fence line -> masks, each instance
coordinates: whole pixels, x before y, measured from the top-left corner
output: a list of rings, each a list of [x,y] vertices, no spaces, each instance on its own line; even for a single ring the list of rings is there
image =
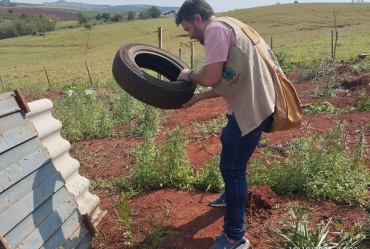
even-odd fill
[[[4,82],[1,74],[0,75],[0,80],[2,84],[4,92],[5,91],[6,91]]]
[[[48,71],[45,65],[43,69],[45,75],[42,76],[42,72],[40,75],[33,74],[31,80],[29,77],[27,82],[32,82],[36,81],[39,82],[47,82],[47,84],[38,84],[28,85],[22,84],[21,80],[7,80],[5,77],[6,85],[3,76],[0,72],[0,79],[2,86],[2,93],[12,88],[17,89],[21,89],[25,93],[31,93],[36,90],[39,91],[58,90],[62,88],[66,85],[74,85],[72,84],[81,85],[87,85],[88,80],[91,86],[94,85],[93,78],[88,65],[87,61],[85,59],[85,65],[87,72],[88,77],[84,83],[85,77],[79,76],[72,78],[65,78],[61,80],[56,81]],[[195,63],[199,62],[195,58],[195,41],[190,41],[192,42],[182,44],[187,46],[179,48],[179,57],[181,61],[181,59],[190,58],[191,69],[195,70]],[[163,31],[162,27],[158,27],[158,45],[162,50],[163,42]],[[99,86],[100,78],[100,74],[96,74],[98,80],[95,80]],[[187,56],[190,51],[190,57]],[[45,77],[46,75],[46,81],[44,77]]]

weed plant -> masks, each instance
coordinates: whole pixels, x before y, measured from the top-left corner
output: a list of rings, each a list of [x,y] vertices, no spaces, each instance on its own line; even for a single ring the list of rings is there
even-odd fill
[[[60,120],[63,125],[63,129],[61,131],[61,135],[69,141],[76,141],[84,139],[105,138],[111,136],[111,129],[114,124],[111,114],[107,111],[108,107],[104,102],[100,102],[93,98],[87,97],[86,93],[77,92],[69,97],[66,95],[54,101],[54,107],[52,111],[53,115],[56,119]]]
[[[354,65],[350,66],[352,70],[354,70],[356,72],[370,72],[370,59],[365,59],[367,60],[362,60],[361,62]]]
[[[118,208],[117,215],[118,219],[117,221],[117,225],[119,230],[122,231],[122,237],[126,246],[130,246],[134,244],[134,237],[133,230],[131,226],[131,211],[129,207],[128,203],[131,197],[132,197],[137,194],[134,192],[126,193],[122,192],[119,196]]]
[[[170,212],[167,208],[165,215],[154,215],[154,213],[148,223],[148,227],[144,232],[145,236],[145,240],[141,243],[140,244],[140,248],[147,249],[160,248],[161,244],[165,241],[167,235],[176,233],[165,229],[167,225],[170,214]]]
[[[207,192],[207,191],[214,192],[218,192],[224,189],[224,182],[222,178],[221,174],[219,170],[219,166],[220,156],[218,155],[211,158],[211,159],[204,163],[199,174],[197,176],[196,180],[195,185],[197,188]]]
[[[134,186],[141,189],[153,189],[171,186],[182,189],[186,189],[192,186],[194,179],[194,172],[186,152],[186,139],[185,132],[177,126],[174,131],[167,136],[167,142],[159,144],[160,143],[155,143],[153,133],[145,133],[144,138],[144,145],[136,147],[133,154],[134,154],[136,161],[135,165],[133,167],[133,178]]]
[[[364,138],[358,138],[354,148],[351,150],[346,146],[346,135],[343,135],[341,124],[332,128],[330,133],[324,134],[318,132],[313,134],[307,132],[305,136],[293,140],[288,151],[288,155],[286,159],[279,158],[271,164],[269,169],[263,164],[268,160],[254,160],[249,167],[252,169],[248,179],[250,185],[258,185],[264,182],[270,186],[273,190],[280,194],[289,196],[296,194],[321,200],[329,199],[351,204],[356,203],[365,203],[368,190],[368,184],[370,177],[368,169],[362,164],[364,157],[364,151],[366,146]],[[353,153],[351,151],[359,151]]]
[[[330,59],[326,57],[318,57],[316,58],[311,58],[306,61],[303,62],[302,67],[306,72],[306,77],[305,75],[304,79],[309,80],[316,80],[324,76],[327,72],[329,68],[329,65]]]
[[[209,120],[205,122],[195,122],[190,129],[192,129],[192,135],[196,138],[201,139],[199,138],[205,139],[212,136],[219,135],[220,135],[222,129],[226,124],[227,121],[224,113],[217,118]]]
[[[325,102],[318,101],[311,105],[310,105],[303,109],[304,114],[312,114],[310,115],[321,113],[335,114],[340,112],[342,111],[341,109],[334,106],[328,102],[325,101]]]
[[[90,180],[89,191],[104,192],[114,192],[118,193],[125,192],[134,192],[134,191],[130,177],[124,176],[121,175],[114,179],[113,181],[101,178],[97,178]]]
[[[115,125],[123,124],[128,127],[128,134],[135,134],[142,135],[147,132],[155,132],[157,129],[160,122],[160,115],[161,111],[157,108],[148,105],[144,103],[137,100],[127,93],[121,89],[117,83],[110,81],[108,84],[109,89],[114,93],[109,96],[109,105],[111,106],[113,115],[114,117]]]
[[[325,223],[323,220],[321,223],[317,224],[316,229],[311,228],[309,225],[311,219],[308,218],[305,210],[298,208],[292,208],[288,211],[291,216],[292,220],[282,222],[283,228],[279,230],[273,230],[267,234],[272,241],[268,248],[290,249],[293,248],[324,248],[328,249],[341,248],[355,248],[366,238],[366,234],[360,233],[355,234],[345,231],[341,231],[339,235],[335,238],[328,238],[329,230],[329,226],[332,222],[331,218]]]
[[[356,97],[357,97],[357,110],[360,111],[366,111],[370,110],[370,96],[367,92],[366,89],[362,88],[359,92]]]
[[[282,51],[276,51],[278,52],[274,52],[274,54],[276,58],[277,59],[280,66],[285,73],[288,72],[290,72],[293,68],[294,67],[292,62],[291,62],[290,58],[287,54],[286,52]]]

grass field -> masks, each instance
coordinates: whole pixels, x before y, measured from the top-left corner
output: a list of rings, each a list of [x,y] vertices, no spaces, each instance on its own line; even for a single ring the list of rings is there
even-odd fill
[[[8,91],[17,88],[24,88],[27,92],[29,86],[39,85],[48,86],[48,82],[45,71],[46,70],[51,84],[65,85],[73,83],[73,79],[79,78],[85,81],[89,81],[86,65],[87,63],[93,81],[102,83],[112,79],[111,67],[114,56],[120,46],[129,43],[143,43],[158,46],[158,26],[163,28],[163,49],[177,55],[182,47],[182,58],[188,65],[190,56],[189,40],[182,28],[175,25],[173,18],[153,19],[111,24],[96,25],[89,31],[82,27],[70,29],[62,29],[49,33],[45,36],[29,36],[10,39],[0,40],[0,73]],[[359,53],[370,53],[370,3],[352,4],[328,4],[284,4],[231,11],[226,13],[217,13],[217,16],[232,16],[245,22],[258,31],[268,44],[272,44],[273,50],[285,53],[291,62],[308,63],[318,58],[330,57],[331,51],[331,33],[334,29],[334,13],[335,11],[338,34],[338,41],[336,53],[336,60],[355,58]],[[195,57],[201,62],[203,55],[203,47],[196,42],[195,49]],[[66,26],[60,23],[60,27]]]

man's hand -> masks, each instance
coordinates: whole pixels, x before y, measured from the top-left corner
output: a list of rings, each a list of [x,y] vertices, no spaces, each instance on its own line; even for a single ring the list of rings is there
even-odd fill
[[[202,92],[194,94],[192,98],[186,103],[182,105],[182,109],[185,109],[190,107],[196,103],[201,100],[207,99],[220,97],[221,96],[217,93],[211,88],[208,89]]]
[[[181,81],[179,80],[188,81],[189,81],[188,77],[188,73],[192,70],[188,69],[183,69],[180,73],[177,79],[177,80]]]
[[[192,98],[189,101],[182,105],[182,109],[186,109],[192,106],[196,103],[202,99],[199,94],[194,94]]]
[[[211,64],[202,67],[202,69],[198,71],[194,71],[191,75],[190,80],[189,80],[188,73],[192,70],[188,69],[183,69],[180,73],[177,79],[178,80],[189,81],[190,81],[199,85],[207,87],[212,87],[217,85],[221,78],[224,62],[219,62]]]

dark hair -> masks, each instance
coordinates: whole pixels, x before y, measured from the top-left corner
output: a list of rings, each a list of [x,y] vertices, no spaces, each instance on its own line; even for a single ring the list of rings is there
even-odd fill
[[[212,8],[206,1],[202,0],[186,0],[182,5],[179,10],[176,16],[175,21],[177,26],[179,26],[182,21],[184,21],[192,23],[194,20],[194,16],[195,14],[199,14],[203,20],[207,20],[212,16],[214,15],[214,12]]]

